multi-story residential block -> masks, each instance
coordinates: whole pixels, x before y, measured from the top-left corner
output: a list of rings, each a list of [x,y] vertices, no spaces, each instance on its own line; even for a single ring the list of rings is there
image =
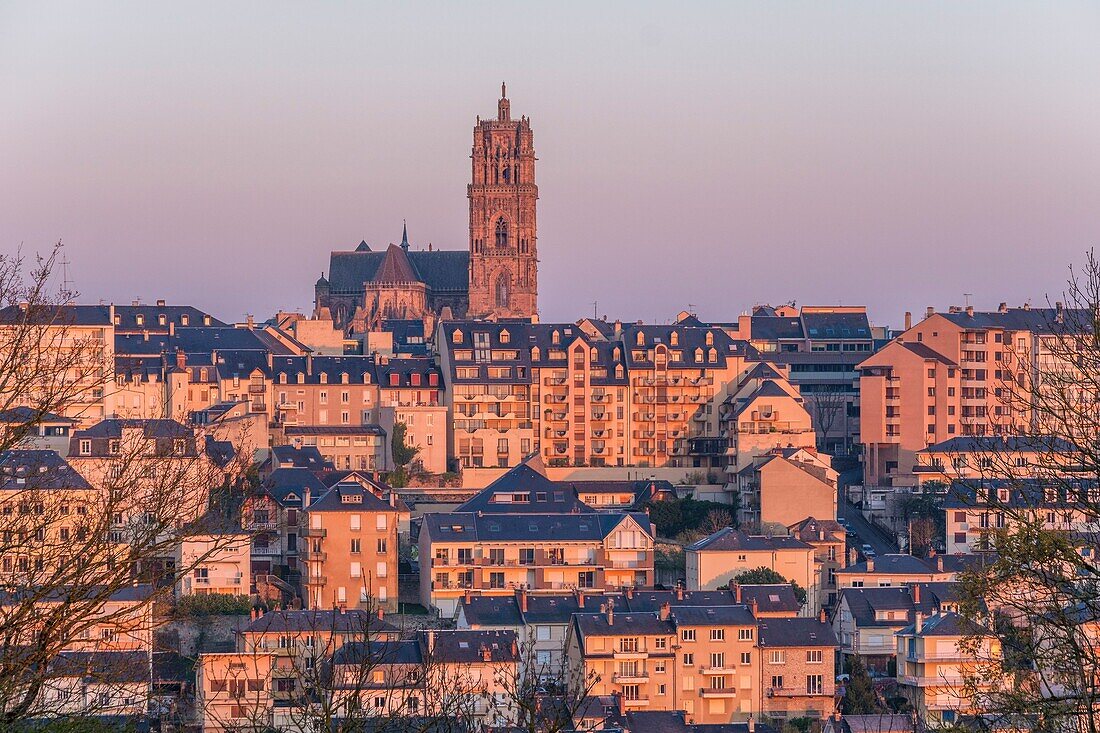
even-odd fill
[[[53,450],[63,456],[67,453],[69,445],[69,435],[77,420],[50,413],[41,414],[25,406],[17,406],[0,412],[0,439],[6,445],[19,449]]]
[[[249,535],[239,530],[214,534],[209,533],[190,535],[181,538],[176,548],[175,567],[187,570],[186,574],[177,580],[175,591],[177,596],[217,594],[249,595],[251,591],[251,545]]]
[[[736,576],[741,573],[763,567],[773,570],[808,591],[807,607],[813,609],[819,607],[817,572],[814,546],[790,536],[754,536],[732,528],[724,528],[716,533],[685,547],[686,578],[688,589],[711,589],[734,584]]]
[[[447,450],[449,431],[447,407],[443,398],[443,381],[439,370],[433,361],[426,358],[379,358],[376,367],[379,390],[379,405],[377,422],[387,434],[392,434],[394,424],[405,425],[405,444],[417,448],[413,469],[439,475],[447,471]]]
[[[765,528],[787,527],[809,515],[832,519],[837,515],[837,474],[827,457],[820,455],[812,448],[783,447],[758,454],[732,478],[739,494],[739,521],[742,526]]]
[[[886,587],[840,589],[838,605],[830,618],[844,657],[859,656],[873,676],[893,676],[892,666],[896,663],[895,634],[914,620],[917,612],[927,615],[944,611],[958,611],[960,594],[957,582],[938,582]]]
[[[430,569],[421,571],[421,600],[448,617],[454,617],[459,599],[468,591],[491,595],[510,595],[518,588],[543,591],[583,588],[595,591],[651,587],[654,581],[653,552],[654,529],[646,513],[595,512],[579,501],[573,489],[548,480],[540,457],[534,456],[508,472],[453,513],[426,514],[419,536],[419,557]]]
[[[322,495],[328,488],[313,471],[303,468],[278,468],[271,472],[254,495],[247,498],[242,509],[242,526],[251,536],[252,573],[257,576],[271,575],[280,564],[292,569],[296,568],[301,545],[303,509],[309,497]]]
[[[983,695],[996,685],[1000,674],[1000,642],[990,634],[955,612],[940,612],[926,618],[923,613],[917,612],[914,622],[896,633],[897,678],[899,691],[912,705],[919,720],[930,728],[956,724],[961,716],[993,711],[983,701]]]
[[[38,694],[38,707],[51,713],[46,718],[69,719],[76,717],[94,720],[104,726],[127,726],[146,719],[151,699],[151,677],[148,651],[64,651],[48,663],[44,687]]]
[[[1053,358],[1047,340],[1066,316],[1062,309],[1009,308],[1003,304],[997,311],[985,312],[952,307],[946,314],[929,310],[924,320],[910,328],[860,365],[861,436],[864,446],[864,483],[873,486],[917,484],[918,452],[956,436],[1017,435],[1030,425],[1034,417],[1019,410],[1028,375]]]
[[[30,648],[40,630],[40,624],[45,623],[55,614],[70,609],[81,609],[81,617],[73,620],[70,638],[64,640],[64,651],[83,652],[123,652],[136,651],[148,654],[152,648],[153,623],[151,597],[154,591],[151,585],[142,584],[111,589],[101,585],[81,589],[57,588],[47,593],[38,588],[30,588],[20,591],[10,590],[0,597],[0,608],[5,618],[18,618],[21,605],[32,599],[36,609],[42,612],[36,623],[20,623],[19,628],[12,627],[13,636],[12,642]],[[9,654],[17,654],[13,646]]]
[[[835,710],[835,666],[838,641],[822,610],[819,618],[797,618],[763,619],[759,621],[759,649],[763,690],[762,709],[769,717],[780,718],[809,717],[819,719],[828,718]]]
[[[961,573],[987,561],[981,554],[935,555],[925,558],[902,554],[886,554],[849,565],[837,571],[836,576],[839,588],[854,587],[887,587],[919,583],[955,581]]]
[[[946,515],[946,548],[948,553],[987,553],[995,550],[993,535],[997,530],[1009,530],[1020,521],[1041,522],[1043,529],[1086,538],[1082,545],[1092,545],[1088,539],[1100,529],[1100,521],[1092,510],[1100,499],[1100,487],[1092,480],[1057,479],[1053,480],[1035,479],[956,480],[943,500],[942,507]]]
[[[817,565],[816,575],[820,586],[819,600],[824,608],[831,609],[835,605],[838,586],[837,572],[845,567],[847,563],[845,528],[832,519],[819,520],[811,516],[787,527],[791,536],[814,547],[814,558]]]
[[[674,606],[668,614],[676,629],[675,684],[679,706],[665,709],[682,709],[698,723],[722,723],[745,719],[761,709],[761,663],[757,622],[750,608],[736,605],[714,608]],[[768,623],[784,623],[782,619],[774,619]],[[629,697],[624,689],[624,697]]]
[[[303,542],[300,553],[304,571],[303,580],[308,608],[314,609],[338,607],[347,608],[396,610],[397,600],[397,567],[399,507],[395,493],[384,485],[351,481],[338,483],[319,496],[311,496],[304,509],[306,524],[302,531]]]
[[[789,382],[777,366],[757,362],[739,375],[730,387],[730,396],[720,405],[718,423],[719,433],[725,440],[726,471],[733,490],[737,489],[737,475],[752,466],[756,457],[779,448],[807,448],[816,450],[816,437],[811,418],[796,387]]]
[[[386,431],[377,424],[363,425],[286,425],[281,434],[293,446],[316,447],[326,461],[339,470],[384,471],[392,467]]]

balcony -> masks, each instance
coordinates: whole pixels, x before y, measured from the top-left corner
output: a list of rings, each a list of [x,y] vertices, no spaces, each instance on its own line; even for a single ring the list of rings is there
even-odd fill
[[[251,549],[251,555],[256,556],[280,556],[282,553],[281,546],[277,545],[269,545],[265,547],[254,546]]]
[[[307,527],[302,529],[301,533],[303,537],[314,538],[323,538],[327,537],[327,530],[324,528]]]
[[[792,687],[786,687],[780,688],[770,687],[765,690],[766,697],[779,697],[783,698],[804,697],[822,697],[827,695],[824,690],[817,692],[807,692],[804,690]],[[832,693],[827,694],[831,697]]]
[[[699,691],[700,697],[707,698],[731,698],[736,697],[736,688],[700,688]]]
[[[648,706],[650,701],[647,697],[642,697],[626,698],[624,695],[623,703],[627,708],[636,707],[644,707]]]
[[[303,560],[323,562],[327,559],[327,552],[321,551],[314,552],[308,549],[308,547],[304,547],[302,553],[301,552]]]
[[[252,531],[277,530],[279,526],[277,521],[271,520],[259,521],[255,520],[245,521],[244,529]]]
[[[648,655],[648,650],[643,647],[638,647],[637,649],[631,650],[617,649],[613,651],[613,659],[645,659]]]
[[[328,580],[327,576],[321,575],[313,575],[309,576],[305,576],[304,580],[307,586],[323,586],[327,584]]]
[[[266,386],[263,384],[250,384],[247,391],[251,394],[264,394],[266,391]]]
[[[648,673],[643,670],[627,674],[623,673],[618,673],[613,675],[612,681],[617,684],[625,684],[646,683],[649,679]]]
[[[700,671],[703,675],[710,676],[722,676],[736,674],[737,672],[737,667],[724,666],[722,667],[701,667]]]

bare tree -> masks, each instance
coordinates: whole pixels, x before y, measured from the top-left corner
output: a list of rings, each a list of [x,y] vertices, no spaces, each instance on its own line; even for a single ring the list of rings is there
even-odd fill
[[[964,614],[994,635],[993,652],[983,652],[981,633],[968,640],[976,662],[966,679],[971,692],[980,691],[987,710],[1027,723],[1034,731],[1097,731],[1100,723],[1100,658],[1100,579],[1096,559],[1100,512],[1100,264],[1090,252],[1083,272],[1072,272],[1063,300],[1030,314],[1033,325],[1006,332],[1000,342],[981,347],[994,353],[995,379],[990,424],[996,435],[976,436],[977,456],[959,456],[959,461],[976,461],[976,477],[954,479],[949,492],[949,511],[963,512],[981,531],[977,549],[993,551],[995,560],[964,575]]]
[[[849,393],[845,391],[839,386],[828,385],[828,389],[813,392],[808,398],[812,405],[812,416],[815,429],[817,433],[817,449],[824,451],[828,437],[837,425],[838,420],[846,413],[849,401]],[[845,445],[847,450],[847,435],[845,435]]]

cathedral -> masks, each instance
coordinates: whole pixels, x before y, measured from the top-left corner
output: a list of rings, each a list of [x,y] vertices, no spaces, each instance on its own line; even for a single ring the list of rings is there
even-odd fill
[[[469,243],[466,251],[411,248],[405,227],[400,245],[390,244],[385,250],[373,250],[364,240],[354,251],[332,251],[327,278],[323,276],[315,283],[315,317],[331,316],[336,325],[352,335],[380,329],[386,319],[423,319],[429,332],[441,318],[528,318],[537,314],[537,262],[535,158],[532,130],[528,118],[513,119],[503,83],[495,119],[477,119],[473,132],[471,181],[467,188],[469,203]]]

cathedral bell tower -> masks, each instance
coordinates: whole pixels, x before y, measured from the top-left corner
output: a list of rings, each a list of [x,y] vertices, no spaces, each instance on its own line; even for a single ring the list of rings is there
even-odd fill
[[[537,314],[537,275],[536,206],[538,191],[535,182],[535,158],[532,132],[528,118],[513,121],[503,82],[495,121],[478,119],[474,129],[472,155],[472,180],[468,188],[470,231],[469,315],[475,317],[529,317]]]

